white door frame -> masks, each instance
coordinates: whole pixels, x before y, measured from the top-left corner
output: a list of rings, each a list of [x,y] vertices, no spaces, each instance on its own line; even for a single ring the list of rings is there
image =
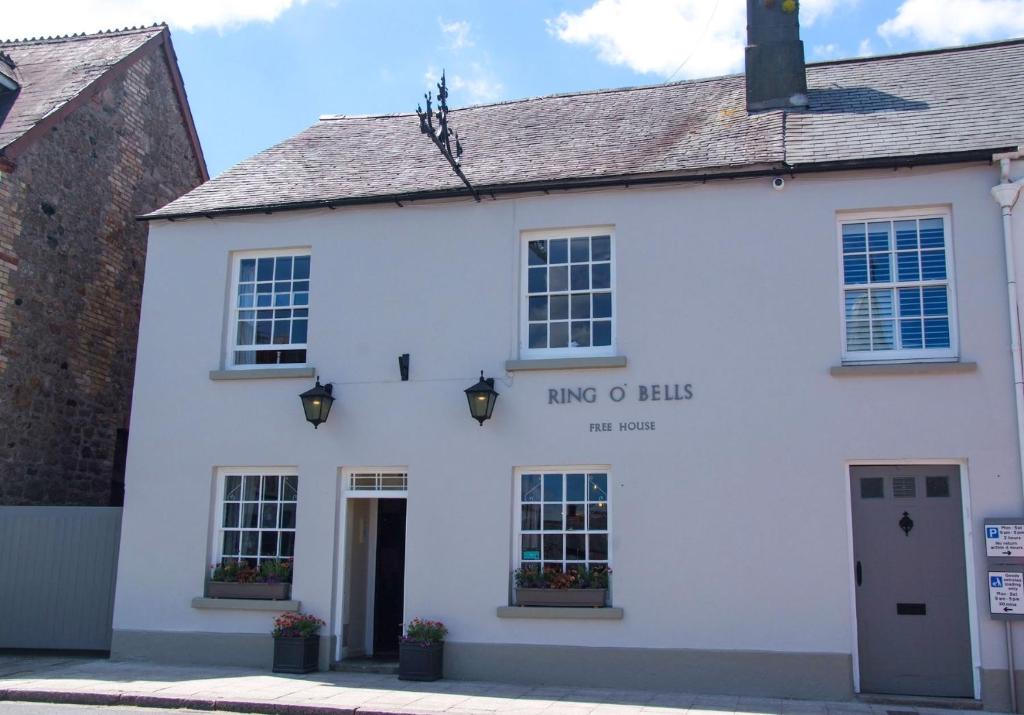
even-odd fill
[[[848,460],[845,464],[845,492],[847,525],[849,590],[852,636],[852,663],[854,692],[860,694],[859,648],[856,597],[856,585],[854,575],[854,556],[851,484],[853,466],[899,466],[918,465],[923,466],[938,465],[959,467],[960,479],[967,593],[974,699],[981,700],[981,669],[975,562],[967,459],[932,459],[874,459]]]
[[[408,499],[408,490],[349,490],[349,479],[352,474],[374,472],[390,473],[397,472],[408,474],[407,467],[344,467],[338,469],[338,480],[340,496],[337,523],[335,603],[332,634],[335,638],[334,661],[342,661],[345,596],[345,574],[348,560],[347,545],[348,524],[347,519],[349,499]],[[376,525],[377,511],[375,501],[371,508],[368,523],[368,535],[370,552],[368,562],[367,597],[367,628],[363,635],[369,648],[366,654],[372,654],[373,599],[375,575],[376,553]]]

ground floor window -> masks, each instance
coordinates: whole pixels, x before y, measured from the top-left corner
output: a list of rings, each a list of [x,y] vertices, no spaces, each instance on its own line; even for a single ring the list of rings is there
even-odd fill
[[[294,555],[298,478],[295,473],[265,473],[248,470],[222,472],[220,480],[220,506],[218,518],[218,561],[243,561],[258,570],[265,561],[291,560]]]
[[[610,563],[610,505],[609,474],[607,469],[568,467],[556,469],[521,469],[516,476],[516,567],[560,571],[590,567],[607,567]]]

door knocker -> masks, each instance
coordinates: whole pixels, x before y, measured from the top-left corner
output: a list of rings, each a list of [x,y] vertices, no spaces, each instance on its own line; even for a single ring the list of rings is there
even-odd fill
[[[908,512],[904,511],[902,517],[898,523],[899,527],[904,531],[905,535],[909,537],[910,532],[914,526],[914,521],[910,517]]]

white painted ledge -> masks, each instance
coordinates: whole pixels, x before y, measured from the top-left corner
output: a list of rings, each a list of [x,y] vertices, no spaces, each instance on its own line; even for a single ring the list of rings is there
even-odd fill
[[[204,610],[237,610],[283,612],[298,612],[301,607],[301,602],[297,600],[274,600],[240,599],[194,597],[191,603],[192,608]]]
[[[298,368],[273,368],[251,369],[219,370],[210,370],[209,375],[210,380],[217,381],[263,379],[302,378],[313,378],[316,371],[314,367],[300,367]]]
[[[510,606],[498,606],[497,611],[498,618],[529,619],[556,619],[579,620],[622,620],[624,616],[624,609],[615,607],[589,608],[544,607],[536,606],[526,607]]]
[[[625,367],[627,363],[627,357],[621,355],[617,356],[598,356],[567,358],[551,358],[506,360],[505,367],[507,371],[582,369],[617,368]]]
[[[830,368],[830,374],[835,377],[899,376],[910,375],[926,375],[968,373],[976,372],[978,368],[977,363],[973,362],[949,361],[951,362],[927,362],[876,364],[851,364],[835,365]]]

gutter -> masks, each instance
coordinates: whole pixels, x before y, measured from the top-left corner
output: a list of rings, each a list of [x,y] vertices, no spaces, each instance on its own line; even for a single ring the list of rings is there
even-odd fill
[[[517,184],[504,184],[476,187],[481,196],[515,195],[527,193],[581,190],[587,189],[663,185],[778,176],[873,169],[896,169],[947,164],[984,162],[989,165],[993,160],[993,153],[1013,151],[1015,146],[957,152],[797,164],[778,163],[765,168],[651,176],[625,175],[593,179],[577,178]],[[171,221],[188,218],[227,216],[301,210],[382,204],[396,204],[400,207],[406,202],[459,198],[473,198],[471,193],[464,188],[433,191],[425,191],[376,196],[348,197],[291,202],[256,204],[246,206],[164,213],[151,213],[136,217],[139,221],[160,220]]]
[[[1018,440],[1018,454],[1022,484],[1024,489],[1024,362],[1021,350],[1021,327],[1019,295],[1017,289],[1017,270],[1013,231],[1013,209],[1024,187],[1024,177],[1015,181],[1010,180],[1011,161],[1016,160],[1024,160],[1024,151],[1019,150],[993,155],[992,160],[999,163],[1001,182],[991,190],[994,199],[1000,205],[1002,217],[1006,266],[1012,361],[1014,373],[1014,392]]]

